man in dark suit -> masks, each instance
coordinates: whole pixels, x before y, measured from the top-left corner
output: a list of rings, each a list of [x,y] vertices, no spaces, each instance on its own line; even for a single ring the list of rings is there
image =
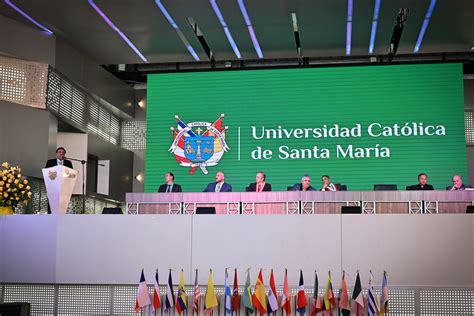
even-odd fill
[[[246,189],[247,192],[255,192],[270,191],[272,190],[271,185],[272,184],[266,183],[266,174],[261,171],[256,174],[256,181],[255,183],[251,183]]]
[[[222,172],[217,172],[215,179],[216,179],[216,182],[210,183],[207,186],[203,191],[204,192],[232,192],[232,187],[229,183],[225,183],[225,174]]]
[[[418,184],[407,187],[407,190],[434,190],[434,188],[432,185],[428,184],[427,183],[427,174],[423,173],[420,173],[418,176]]]
[[[58,147],[56,150],[56,157],[57,158],[48,160],[45,166],[45,168],[48,168],[53,167],[59,165],[63,165],[72,169],[73,167],[72,162],[66,159],[65,158],[66,150],[62,147]]]
[[[466,186],[463,183],[462,177],[459,175],[454,175],[452,178],[453,186],[448,190],[453,191],[461,191],[465,190]]]
[[[174,181],[174,174],[171,172],[169,172],[165,174],[165,179],[166,183],[159,186],[158,192],[182,192],[181,186],[179,184],[175,184]]]
[[[290,190],[291,191],[315,191],[315,190],[311,185],[311,179],[310,175],[306,174],[302,176],[301,181],[300,183],[297,183],[292,186]]]

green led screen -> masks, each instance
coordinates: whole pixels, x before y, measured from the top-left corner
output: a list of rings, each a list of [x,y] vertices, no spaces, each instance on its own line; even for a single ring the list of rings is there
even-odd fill
[[[446,189],[453,174],[466,175],[466,156],[462,64],[432,64],[428,65],[410,65],[258,70],[177,73],[148,75],[147,136],[145,168],[145,192],[156,192],[159,185],[164,183],[164,174],[169,171],[175,173],[175,182],[182,185],[184,192],[202,191],[208,183],[213,182],[217,171],[223,171],[235,191],[244,191],[248,183],[255,182],[256,171],[264,171],[274,191],[281,191],[298,182],[303,174],[311,174],[313,187],[320,188],[320,175],[329,174],[335,183],[347,184],[349,190],[372,190],[374,184],[397,184],[400,189],[417,182],[417,176],[421,171],[429,174],[429,182],[437,189]]]

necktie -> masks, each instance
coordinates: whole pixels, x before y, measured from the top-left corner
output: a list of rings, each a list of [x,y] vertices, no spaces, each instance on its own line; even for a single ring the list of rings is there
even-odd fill
[[[171,185],[168,185],[167,188],[166,192],[171,192]]]
[[[262,192],[263,188],[263,184],[259,184],[257,190],[257,192]]]
[[[215,192],[220,192],[222,184],[220,183],[219,183],[216,185]]]
[[[63,165],[63,160],[58,160],[58,165]]]

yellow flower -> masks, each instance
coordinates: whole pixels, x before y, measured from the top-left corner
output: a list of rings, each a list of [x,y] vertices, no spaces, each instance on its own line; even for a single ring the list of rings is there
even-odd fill
[[[8,162],[3,162],[2,165],[2,167],[8,168],[9,166]]]
[[[28,181],[25,179],[23,182],[24,185],[28,184]]]
[[[24,186],[24,185],[20,183],[18,186],[21,190]]]
[[[17,197],[15,199],[16,201],[20,201],[18,200],[21,198]]]
[[[9,183],[7,183],[6,186],[6,188],[10,188],[11,184]]]
[[[19,184],[19,180],[17,178],[15,181],[14,179],[14,184]]]
[[[3,195],[5,199],[6,198],[8,197],[8,193],[5,192]]]
[[[0,181],[0,186],[6,185],[5,184],[5,182],[4,181]]]
[[[8,180],[7,179],[6,175],[5,177],[4,175],[2,179],[4,180],[2,181],[4,181]]]
[[[26,190],[30,190],[31,188],[32,187],[28,186],[27,185]]]
[[[27,194],[29,198],[30,197],[32,196],[32,192],[28,192]]]
[[[20,174],[21,173],[17,174],[17,178],[19,179],[23,176]]]

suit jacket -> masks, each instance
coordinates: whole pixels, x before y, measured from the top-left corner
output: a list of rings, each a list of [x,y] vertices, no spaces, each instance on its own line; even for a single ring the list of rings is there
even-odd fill
[[[217,183],[215,182],[211,183],[209,183],[205,189],[204,188],[203,192],[215,192],[215,190]],[[232,192],[232,186],[229,184],[224,182],[221,188],[220,192]]]
[[[257,184],[255,183],[251,183],[246,189],[247,192],[256,192]],[[266,182],[262,190],[263,191],[271,191],[272,189],[271,184],[267,183]]]
[[[170,192],[182,192],[182,189],[180,185],[175,183],[174,183],[172,187],[172,191]],[[169,185],[165,184],[161,184],[158,190],[158,192],[166,192],[167,186]]]
[[[300,183],[296,183],[296,185],[295,183],[291,189],[291,191],[302,191],[302,184]],[[317,191],[311,186],[310,186],[307,191]]]
[[[49,159],[44,167],[47,168],[53,167],[58,165],[57,163],[57,159],[55,158],[53,159]],[[73,169],[73,166],[71,161],[64,159],[63,161],[63,165],[72,169]]]
[[[419,184],[415,185],[413,185],[408,187],[407,190],[434,190],[434,187],[431,185],[427,184],[424,186],[423,187]]]

